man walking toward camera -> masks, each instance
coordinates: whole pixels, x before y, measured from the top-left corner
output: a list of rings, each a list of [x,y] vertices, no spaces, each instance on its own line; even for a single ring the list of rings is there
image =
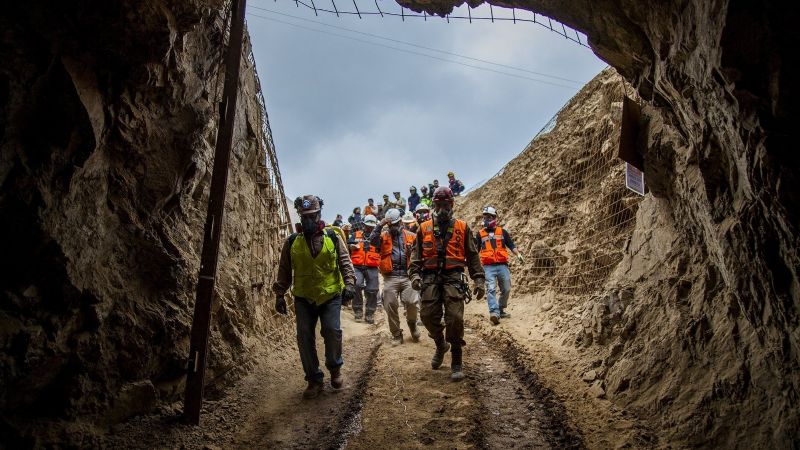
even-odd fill
[[[421,293],[421,318],[437,348],[430,363],[434,370],[441,366],[446,352],[451,350],[451,380],[459,381],[465,377],[462,368],[462,348],[464,344],[464,305],[470,293],[464,272],[466,268],[474,284],[475,297],[480,300],[485,292],[485,278],[476,244],[465,221],[453,218],[454,195],[448,187],[439,187],[433,194],[434,219],[423,222],[420,226],[413,249],[409,271],[412,287]],[[444,310],[444,326],[441,320]]]
[[[315,398],[322,392],[324,375],[320,369],[316,348],[316,326],[319,319],[325,346],[325,364],[330,373],[332,388],[339,389],[344,384],[340,369],[343,364],[342,351],[342,333],[340,319],[342,301],[349,302],[354,296],[355,275],[347,246],[335,232],[325,229],[325,224],[321,219],[322,200],[312,194],[296,198],[294,205],[301,218],[301,232],[291,235],[283,245],[276,280],[273,285],[276,300],[275,307],[277,312],[284,315],[288,313],[285,295],[291,285],[295,306],[298,349],[308,385],[302,396],[307,399]]]
[[[418,309],[418,298],[411,286],[408,276],[408,264],[410,252],[416,235],[404,229],[400,210],[393,208],[388,210],[385,217],[371,233],[370,240],[373,245],[380,249],[380,262],[379,266],[384,282],[384,308],[387,314],[387,319],[392,337],[392,346],[403,344],[403,331],[400,325],[399,312],[399,304],[404,306],[407,325],[413,342],[418,342],[420,334],[416,324]]]

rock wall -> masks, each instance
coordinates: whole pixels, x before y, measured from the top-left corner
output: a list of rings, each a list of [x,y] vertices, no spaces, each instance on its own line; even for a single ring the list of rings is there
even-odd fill
[[[671,1],[664,2],[511,0],[489,2],[495,5],[520,8],[544,14],[586,33],[596,54],[619,71],[642,97],[643,113],[640,145],[646,159],[645,177],[651,192],[639,208],[634,235],[608,287],[608,293],[634,290],[630,305],[608,325],[615,331],[604,362],[606,392],[614,400],[652,419],[670,445],[733,448],[791,448],[800,438],[798,412],[800,373],[798,313],[800,306],[798,216],[800,154],[791,147],[792,126],[797,122],[797,10],[781,2]],[[411,9],[444,14],[461,0],[400,0]]]
[[[528,258],[526,264],[513,264],[515,294],[550,292],[575,296],[579,294],[593,294],[602,286],[623,256],[623,248],[631,233],[640,196],[625,188],[624,163],[617,158],[625,83],[617,72],[609,68],[602,71],[565,105],[522,152],[486,183],[458,200],[457,211],[460,217],[469,218],[471,227],[477,230],[483,227],[481,213],[484,205],[491,205],[499,211],[499,224],[511,232],[519,250]]]
[[[104,427],[181,394],[216,131],[222,32],[221,0],[141,1],[28,2],[8,4],[0,20],[0,54],[4,62],[0,75],[0,343],[0,442],[22,446],[67,442],[92,447],[93,427]],[[261,121],[253,67],[244,62],[221,250],[211,343],[209,380],[243,364],[249,349],[265,334],[269,319],[252,284],[253,229],[259,224],[257,187]]]

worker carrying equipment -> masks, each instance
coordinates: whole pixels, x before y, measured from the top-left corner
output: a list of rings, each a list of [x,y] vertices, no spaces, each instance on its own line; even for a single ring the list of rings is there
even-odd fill
[[[511,288],[511,277],[508,265],[509,257],[509,251],[513,253],[520,263],[524,262],[523,256],[519,253],[513,240],[508,231],[501,227],[497,226],[497,210],[491,206],[484,206],[483,211],[483,228],[475,236],[476,245],[480,250],[480,259],[486,275],[486,289],[490,320],[493,325],[499,324],[501,318],[510,318],[510,314],[506,312]],[[496,289],[500,290],[498,302]]]
[[[420,224],[412,253],[409,271],[413,289],[420,291],[422,320],[436,346],[430,367],[437,369],[441,366],[446,352],[451,350],[451,380],[458,381],[464,378],[462,355],[464,328],[464,306],[469,290],[464,275],[465,267],[474,283],[475,298],[481,299],[485,292],[484,272],[480,262],[478,249],[466,222],[453,218],[453,195],[448,187],[439,187],[433,192],[434,218]],[[446,326],[441,323],[444,312]]]

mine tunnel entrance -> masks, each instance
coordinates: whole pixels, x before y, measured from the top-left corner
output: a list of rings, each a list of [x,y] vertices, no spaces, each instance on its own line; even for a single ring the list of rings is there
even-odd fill
[[[453,1],[351,2],[248,2],[249,33],[243,33],[236,95],[225,98],[225,48],[235,40],[231,1],[193,0],[186,2],[86,2],[79,5],[12,4],[0,22],[6,68],[0,69],[0,236],[1,396],[0,447],[238,448],[431,448],[792,447],[798,440],[798,275],[797,160],[787,143],[796,119],[792,98],[796,14],[770,2],[743,4],[721,1],[621,6],[614,2],[518,2],[453,9]],[[485,206],[497,208],[500,226],[511,231],[525,262],[510,262],[512,295],[501,323],[493,325],[485,300],[464,307],[466,381],[449,382],[449,358],[439,370],[431,370],[432,340],[407,338],[413,324],[400,320],[406,341],[393,347],[384,309],[370,325],[343,308],[344,388],[326,385],[318,398],[305,402],[292,303],[287,317],[276,313],[272,289],[283,243],[294,229],[292,198],[309,192],[324,198],[325,219],[376,196],[443,176],[455,169],[469,191],[455,200],[455,213],[477,232]],[[332,39],[344,39],[374,50],[410,57],[399,66],[389,57],[359,69],[333,48]],[[609,65],[590,81],[547,56],[547,49],[565,59],[588,46]],[[448,27],[502,30],[443,41],[429,28],[401,40],[383,30],[433,23]],[[650,192],[644,198],[631,190],[642,177],[616,158],[620,141],[639,151]],[[526,26],[551,34],[570,47],[523,45],[514,31]],[[227,186],[221,185],[214,145],[229,139]],[[322,35],[327,41],[280,41],[280,26]],[[528,94],[529,86],[574,87],[565,98]],[[260,63],[280,146],[274,143],[255,55]],[[206,302],[189,343],[198,285]],[[532,115],[524,98],[535,98],[537,110],[559,111],[550,121]],[[530,84],[506,94],[485,78]],[[206,400],[185,408],[182,400],[191,384]],[[626,138],[620,124],[631,110],[636,133]],[[188,426],[177,420],[193,407],[201,426]],[[269,89],[292,77],[303,90]],[[352,87],[360,72],[381,83]],[[548,122],[531,141],[529,125]],[[546,70],[517,63],[544,60]],[[275,69],[301,60],[295,72]],[[414,105],[414,95],[426,98],[424,109]],[[339,161],[356,171],[336,172]],[[488,117],[508,114],[498,126]],[[380,23],[381,30],[352,24]],[[280,53],[296,53],[282,65]],[[453,87],[460,95],[439,96]]]
[[[540,222],[518,233],[520,252],[533,257],[527,267],[516,267],[518,295],[547,291],[573,297],[596,293],[622,258],[621,245],[629,238],[639,197],[626,188],[621,162],[616,160],[626,83],[609,68],[594,82],[596,91],[601,83],[610,86],[599,94],[600,111],[591,112],[600,120],[584,127],[548,173],[553,182],[537,186],[549,206],[540,207]],[[491,411],[499,423],[517,422],[512,432],[505,426],[465,425],[463,439],[469,445],[509,446],[518,439],[537,446],[582,446],[583,438],[568,420],[564,407],[555,396],[515,354],[523,350],[515,347],[514,341],[483,341],[490,335],[476,334],[476,349],[483,353],[474,357],[485,370],[485,379],[455,394],[454,398],[473,399],[473,407]],[[376,424],[363,433],[364,423],[388,414],[393,423],[399,412],[368,397],[390,395],[406,416],[410,404],[397,398],[408,390],[426,390],[414,372],[403,374],[404,366],[392,367],[392,354],[381,349],[381,340],[373,336],[369,344],[356,340],[350,353],[363,368],[355,378],[355,393],[338,400],[337,414],[322,421],[342,430],[327,435],[319,433],[311,447],[371,445],[388,440],[451,445],[439,435],[447,422],[465,413],[458,408],[437,418],[425,409],[402,419],[405,424],[401,437],[374,431]],[[256,229],[271,229],[270,245],[259,244],[266,251],[254,253],[252,286],[256,296],[265,294],[275,277],[280,243],[286,238],[288,212],[270,126],[257,74],[255,87],[261,112],[260,141],[266,152],[265,165],[259,170],[276,173],[258,194],[273,199],[278,192],[284,205],[274,204],[271,221],[262,201],[256,221]],[[207,340],[212,286],[198,288],[184,412],[184,418],[191,423],[200,423],[204,344]],[[411,53],[430,58],[432,51],[483,63],[479,66],[437,57],[442,61],[571,90],[573,80],[409,43],[330,24],[334,29],[423,49],[429,53]],[[505,16],[490,5],[482,11],[465,7],[466,14],[450,14],[438,19],[444,23],[458,20],[540,25],[578,46],[587,46],[586,38],[551,19],[533,14],[520,14],[513,8]],[[543,153],[551,133],[557,134],[583,113],[568,105],[551,118],[528,145],[524,153]],[[333,2],[333,11],[302,3],[316,14],[343,16],[398,16],[403,20],[437,20],[401,7],[399,14],[381,10],[377,1],[373,12],[354,2],[352,11],[339,8]],[[257,417],[267,420],[283,407],[281,413],[307,422],[308,408],[281,406],[279,402]],[[249,18],[271,20],[265,13],[282,18],[305,19],[251,4]],[[275,445],[274,429],[261,436],[237,436],[249,445]],[[294,322],[273,312],[268,319],[276,323],[269,334],[275,336],[281,328],[292,327]],[[395,381],[395,390],[386,392],[373,386],[373,379],[386,375]],[[579,234],[555,244],[550,236],[564,234],[566,229]],[[513,391],[518,397],[513,407],[499,407]],[[472,198],[492,190],[493,179],[485,186],[478,186]],[[409,360],[422,359],[422,345],[403,358]],[[484,391],[480,384],[511,383],[503,388]],[[231,26],[230,46],[237,45],[237,26]],[[626,439],[645,439],[643,432],[629,433]],[[225,137],[226,116],[221,118],[220,136]],[[255,58],[250,47],[248,61],[255,71]],[[207,230],[219,219],[209,214]],[[213,272],[208,271],[202,278],[213,282]],[[593,383],[593,392],[602,392],[599,382]],[[204,249],[215,238],[207,233]],[[228,15],[237,18],[236,3]],[[512,221],[519,211],[510,210],[508,216]],[[420,178],[413,169],[404,176]],[[468,203],[458,205],[470,215]],[[547,310],[540,298],[537,308]],[[386,48],[405,51],[401,48],[377,44]],[[304,19],[319,26],[326,23]],[[508,346],[504,353],[496,346]],[[256,30],[251,23],[250,36]],[[290,26],[297,24],[276,20]]]

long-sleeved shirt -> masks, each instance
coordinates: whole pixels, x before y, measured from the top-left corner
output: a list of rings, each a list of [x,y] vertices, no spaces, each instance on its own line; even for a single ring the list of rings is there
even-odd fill
[[[463,184],[460,180],[459,180],[454,179],[449,181],[449,186],[454,195],[458,195],[462,192],[463,192],[465,188]]]
[[[288,238],[283,245],[279,262],[277,276],[272,288],[274,293],[278,296],[283,296],[288,291],[292,284],[292,274],[291,249]],[[352,286],[355,284],[355,272],[350,257],[349,249],[340,237],[336,236],[335,240],[336,250],[338,254],[338,266],[343,278],[345,285]],[[324,233],[320,231],[309,237],[304,234],[297,235],[296,239],[305,239],[309,247],[312,257],[316,257],[322,249],[323,243]]]
[[[393,200],[392,199],[391,204],[395,205],[393,207],[404,211],[406,208],[406,201],[402,197]]]
[[[506,229],[501,227],[502,229],[503,241],[503,245],[507,248],[512,251],[516,248],[515,244],[510,234]],[[480,233],[476,231],[475,236],[475,241],[479,251],[483,246],[481,239]],[[488,233],[492,234],[495,228],[490,229],[486,229]],[[493,247],[497,244],[493,241],[490,243]]]
[[[471,279],[477,283],[485,281],[485,273],[480,261],[479,251],[474,240],[469,238],[472,234],[467,224],[465,231],[465,252],[466,266]],[[423,273],[424,261],[422,257],[423,252],[422,247],[423,238],[422,227],[420,227],[411,256],[411,261],[409,269],[409,276],[412,281],[416,278],[422,277]]]
[[[391,257],[393,269],[391,276],[407,276],[408,264],[407,265],[408,254],[405,235],[402,231],[397,235],[392,235],[392,253]],[[382,245],[382,240],[381,235],[383,231],[383,226],[379,224],[368,237],[371,244],[380,249]]]
[[[417,206],[420,202],[421,198],[416,192],[415,194],[409,196],[408,199],[408,203],[409,211],[414,212]]]

